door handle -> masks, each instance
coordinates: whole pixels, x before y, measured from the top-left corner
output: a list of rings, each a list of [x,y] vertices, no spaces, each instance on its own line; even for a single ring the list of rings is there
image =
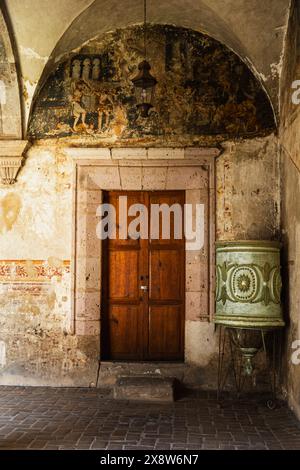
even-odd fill
[[[140,289],[144,291],[148,291],[148,286],[144,285],[143,285],[139,287],[141,288]]]

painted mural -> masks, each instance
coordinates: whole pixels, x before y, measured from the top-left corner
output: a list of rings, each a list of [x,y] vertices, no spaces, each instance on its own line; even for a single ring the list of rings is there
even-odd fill
[[[168,137],[184,136],[188,139],[198,136],[210,136],[223,135],[227,137],[264,135],[275,128],[272,109],[264,91],[254,76],[239,58],[224,46],[206,35],[181,28],[157,25],[148,27],[147,40],[148,59],[152,66],[152,73],[158,81],[155,92],[154,106],[148,118],[142,118],[137,111],[132,80],[137,71],[137,66],[143,58],[143,29],[138,26],[113,32],[92,41],[58,67],[49,78],[35,102],[29,128],[29,135],[35,138],[66,137],[89,137],[106,142],[142,140],[152,139],[168,141]]]

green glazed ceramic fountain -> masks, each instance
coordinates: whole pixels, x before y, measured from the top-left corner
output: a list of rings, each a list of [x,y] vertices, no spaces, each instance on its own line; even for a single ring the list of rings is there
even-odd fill
[[[280,243],[271,241],[228,241],[216,243],[216,306],[215,323],[232,328],[272,329],[284,326],[280,299],[281,293],[280,252]]]

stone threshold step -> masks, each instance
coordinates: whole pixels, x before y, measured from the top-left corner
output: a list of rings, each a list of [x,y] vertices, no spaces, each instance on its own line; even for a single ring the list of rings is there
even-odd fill
[[[147,375],[148,376],[143,375],[141,376],[119,376],[113,389],[113,395],[115,399],[139,401],[166,402],[173,402],[174,400],[175,379],[171,377],[163,377]]]

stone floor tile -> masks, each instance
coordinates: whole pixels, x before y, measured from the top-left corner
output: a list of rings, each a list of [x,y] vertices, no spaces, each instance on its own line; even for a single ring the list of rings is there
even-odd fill
[[[270,410],[261,403],[252,399],[239,401],[228,398],[218,402],[214,393],[193,391],[174,403],[158,404],[150,403],[114,401],[107,391],[99,389],[29,387],[0,387],[0,449],[95,449],[122,450],[145,449],[167,450],[234,449],[240,450],[271,449],[300,449],[300,424],[285,404],[274,410]]]

